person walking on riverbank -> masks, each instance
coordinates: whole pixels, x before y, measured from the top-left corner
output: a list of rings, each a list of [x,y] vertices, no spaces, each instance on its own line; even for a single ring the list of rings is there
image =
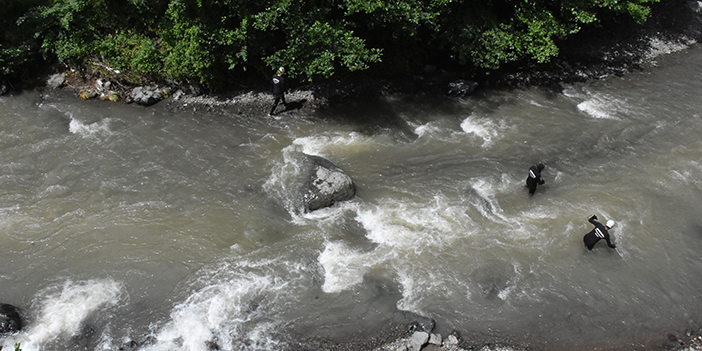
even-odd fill
[[[269,115],[274,115],[275,110],[277,107],[279,102],[282,101],[283,105],[287,108],[287,104],[284,95],[286,90],[285,83],[284,68],[280,67],[277,72],[272,79],[272,92],[274,96],[274,102]]]
[[[587,220],[595,226],[595,228],[584,236],[583,240],[586,247],[591,250],[598,241],[604,238],[610,248],[616,248],[616,245],[611,242],[609,233],[608,232],[616,223],[612,220],[608,220],[606,226],[597,221],[598,219],[596,215],[593,215]]]
[[[540,162],[538,165],[530,167],[527,179],[526,180],[526,186],[528,187],[530,196],[534,194],[538,185],[542,185],[546,182],[541,178],[541,171],[546,167]]]

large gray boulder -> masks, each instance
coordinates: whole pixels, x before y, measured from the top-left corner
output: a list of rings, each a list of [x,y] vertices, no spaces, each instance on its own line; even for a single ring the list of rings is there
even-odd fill
[[[164,88],[159,88],[155,86],[149,86],[147,87],[137,87],[132,90],[128,98],[128,102],[133,102],[145,106],[149,106],[154,104],[158,102],[168,95],[168,90]]]
[[[17,308],[11,305],[7,304],[0,304],[0,334],[10,333],[22,330],[22,321],[19,312]]]
[[[331,162],[321,157],[308,155],[307,160],[307,178],[302,187],[304,212],[310,212],[322,208],[331,206],[337,202],[349,200],[355,196],[356,190],[355,185],[350,177],[343,171],[337,167]]]
[[[46,82],[47,87],[51,88],[52,89],[57,89],[62,87],[63,86],[66,79],[66,75],[62,73],[58,74],[55,74],[49,77]]]

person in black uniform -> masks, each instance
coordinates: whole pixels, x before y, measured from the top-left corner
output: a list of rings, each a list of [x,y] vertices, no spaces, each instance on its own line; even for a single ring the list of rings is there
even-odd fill
[[[595,226],[595,228],[584,236],[583,240],[586,247],[591,250],[598,241],[604,238],[610,248],[616,248],[616,245],[611,242],[609,233],[608,232],[616,223],[612,220],[608,220],[606,226],[597,221],[597,216],[593,215],[587,220]]]
[[[546,182],[541,178],[541,171],[546,167],[540,162],[538,165],[530,167],[527,179],[526,180],[526,186],[528,187],[530,196],[534,194],[538,185],[542,185]]]
[[[286,90],[285,84],[284,69],[283,67],[280,67],[277,72],[272,79],[272,92],[274,96],[274,102],[271,110],[269,115],[274,115],[275,110],[279,102],[282,100],[283,105],[287,108],[287,105],[284,94]]]

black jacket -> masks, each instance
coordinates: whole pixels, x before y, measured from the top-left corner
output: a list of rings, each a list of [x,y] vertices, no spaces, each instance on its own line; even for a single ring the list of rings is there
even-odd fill
[[[602,239],[605,239],[609,247],[613,248],[617,247],[610,240],[610,236],[607,230],[604,225],[597,221],[597,216],[592,216],[587,220],[595,226],[595,228],[585,235],[583,239],[586,246],[590,251],[598,241]]]
[[[537,187],[537,184],[542,185],[545,183],[541,178],[541,173],[540,175],[541,169],[537,166],[531,166],[529,170],[528,176],[526,180],[526,184],[529,189],[529,193],[533,195]]]
[[[282,75],[274,75],[272,79],[272,92],[274,96],[282,96],[284,93],[286,89],[285,88],[285,77]]]

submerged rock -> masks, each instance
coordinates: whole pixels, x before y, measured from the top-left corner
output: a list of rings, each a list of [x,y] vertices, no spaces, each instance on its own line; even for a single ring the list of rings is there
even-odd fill
[[[11,305],[7,304],[0,304],[0,334],[9,333],[19,331],[22,329],[22,321],[19,312],[17,308]]]
[[[356,191],[355,186],[352,180],[347,174],[337,167],[331,162],[323,158],[316,156],[308,156],[308,168],[309,170],[308,179],[303,186],[303,203],[305,212],[313,211],[322,208],[331,206],[337,202],[349,200],[355,196]]]

